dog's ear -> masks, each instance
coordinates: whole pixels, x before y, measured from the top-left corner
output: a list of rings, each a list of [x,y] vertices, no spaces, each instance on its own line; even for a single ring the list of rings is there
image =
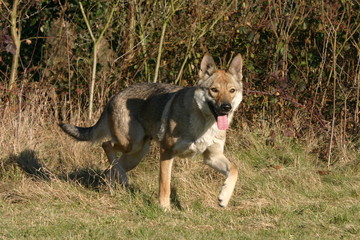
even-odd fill
[[[234,76],[237,81],[242,81],[243,75],[242,76],[243,60],[241,54],[239,54],[235,56],[235,57],[232,61],[229,68],[229,72]]]
[[[216,65],[213,58],[209,53],[205,54],[201,62],[201,66],[199,73],[200,80],[203,81],[207,80],[216,70]]]

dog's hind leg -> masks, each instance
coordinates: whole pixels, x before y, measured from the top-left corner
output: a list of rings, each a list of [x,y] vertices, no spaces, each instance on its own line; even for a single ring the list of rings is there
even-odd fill
[[[110,141],[102,143],[102,146],[107,156],[109,163],[111,164],[109,172],[107,173],[107,177],[110,182],[111,183],[118,182],[126,186],[128,185],[128,180],[125,169],[117,158],[116,155],[116,151],[115,153],[113,145]]]
[[[136,167],[147,153],[149,151],[150,141],[149,139],[145,139],[140,142],[133,145],[132,148],[133,150],[129,152],[126,152],[117,145],[113,145],[110,141],[102,143],[102,146],[107,156],[108,160],[111,165],[110,169],[107,176],[111,183],[116,181],[126,186],[128,185],[128,179],[126,173]],[[120,151],[124,151],[119,159],[116,156],[115,150]]]
[[[112,139],[111,141],[103,143],[103,148],[108,158],[111,167],[107,177],[110,178],[110,182],[117,181],[124,185],[128,185],[128,179],[126,173],[138,165],[144,155],[148,152],[149,146],[149,140],[146,136],[143,128],[140,122],[130,116],[130,112],[116,112],[119,109],[115,109],[116,111],[111,114],[110,113],[109,122]],[[122,154],[119,160],[116,156],[115,152],[121,152]],[[119,116],[123,113],[124,117]]]
[[[223,185],[218,197],[219,205],[222,207],[226,207],[232,195],[238,176],[238,172],[235,165],[226,158],[223,153],[223,147],[219,144],[214,144],[205,151],[203,155],[205,164],[206,164],[213,168],[224,175],[225,175],[226,179]]]
[[[146,139],[136,150],[128,153],[123,154],[120,158],[119,161],[121,165],[125,170],[127,172],[133,169],[140,163],[144,156],[148,153],[150,145],[150,140],[148,139]]]

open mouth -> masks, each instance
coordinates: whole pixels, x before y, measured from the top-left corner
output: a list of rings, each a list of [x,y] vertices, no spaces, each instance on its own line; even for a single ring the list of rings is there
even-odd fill
[[[218,113],[215,108],[214,104],[212,102],[208,102],[208,105],[210,109],[216,120],[218,128],[221,130],[225,130],[229,127],[228,114],[229,113]]]

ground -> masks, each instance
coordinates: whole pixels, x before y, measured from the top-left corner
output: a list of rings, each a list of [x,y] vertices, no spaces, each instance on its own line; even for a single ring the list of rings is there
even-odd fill
[[[172,184],[172,210],[166,212],[159,208],[157,200],[158,182],[158,148],[154,145],[150,153],[138,167],[129,174],[131,186],[127,189],[120,186],[112,187],[105,183],[103,171],[107,168],[104,154],[99,144],[78,143],[68,137],[57,128],[49,126],[33,133],[23,132],[24,136],[11,143],[15,150],[7,149],[3,141],[3,149],[13,153],[6,154],[5,150],[1,157],[0,194],[0,238],[5,239],[220,239],[360,239],[360,177],[358,160],[340,161],[328,168],[326,164],[308,150],[310,142],[280,136],[271,144],[267,143],[266,133],[261,130],[239,134],[234,130],[230,131],[226,152],[227,156],[236,163],[239,170],[239,179],[233,196],[228,207],[224,209],[217,206],[217,195],[225,178],[202,163],[200,158],[177,160],[174,165]]]

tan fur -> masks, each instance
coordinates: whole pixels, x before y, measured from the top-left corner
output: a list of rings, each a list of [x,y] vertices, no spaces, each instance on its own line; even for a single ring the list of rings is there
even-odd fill
[[[102,145],[111,166],[108,176],[111,181],[118,181],[125,185],[129,184],[126,173],[137,166],[148,151],[150,141],[154,140],[160,143],[160,152],[159,199],[161,206],[166,209],[170,209],[170,184],[172,164],[174,157],[191,157],[201,153],[206,164],[225,175],[226,179],[218,197],[219,205],[223,207],[227,206],[236,183],[238,174],[235,165],[226,158],[223,154],[226,136],[226,130],[220,130],[217,124],[218,116],[226,116],[230,123],[234,113],[242,100],[242,58],[240,54],[233,59],[228,71],[218,70],[211,55],[205,55],[201,63],[199,84],[195,87],[187,88],[166,84],[156,83],[147,83],[133,85],[114,96],[106,106],[100,119],[93,127],[83,128],[68,124],[60,125],[65,132],[80,141],[96,141],[104,138],[108,138]],[[121,158],[116,159],[116,151],[122,152]]]

